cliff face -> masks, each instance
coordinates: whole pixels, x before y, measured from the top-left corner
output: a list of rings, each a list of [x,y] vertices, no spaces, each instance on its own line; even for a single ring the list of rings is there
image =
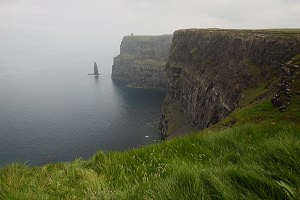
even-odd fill
[[[160,36],[126,36],[124,37],[120,46],[120,54],[114,58],[114,62],[112,68],[112,79],[120,79],[128,81],[130,86],[141,87],[152,87],[165,88],[166,84],[166,77],[165,70],[166,60],[169,54],[172,39],[172,35],[164,35]]]
[[[160,129],[164,136],[180,134],[191,129],[200,130],[212,125],[224,118],[238,106],[244,89],[255,87],[267,81],[280,72],[282,64],[286,62],[300,52],[300,32],[261,31],[223,30],[202,30],[192,29],[190,30],[179,30],[174,33],[170,54],[166,67],[167,81],[168,87],[167,92],[167,96],[164,102]]]

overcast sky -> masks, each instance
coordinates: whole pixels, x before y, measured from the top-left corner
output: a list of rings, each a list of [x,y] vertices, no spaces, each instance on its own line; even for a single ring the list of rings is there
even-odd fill
[[[132,33],[136,35],[171,34],[177,29],[188,28],[206,28],[210,27],[227,28],[247,28],[251,29],[272,28],[300,28],[300,0],[0,0],[0,61],[14,54],[32,54],[44,52],[58,54],[91,55],[91,58],[103,59],[106,65],[111,65],[112,59],[119,51],[119,46],[123,36]]]

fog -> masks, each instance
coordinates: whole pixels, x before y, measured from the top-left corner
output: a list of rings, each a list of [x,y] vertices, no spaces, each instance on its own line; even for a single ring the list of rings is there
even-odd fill
[[[300,1],[296,0],[214,0],[207,1],[199,0],[86,0],[0,0],[0,67],[8,67],[13,64],[34,62],[39,63],[48,62],[52,60],[72,59],[74,63],[81,60],[90,61],[91,68],[95,60],[105,69],[104,73],[110,74],[113,59],[119,52],[119,46],[123,36],[133,33],[137,35],[146,35],[169,34],[178,29],[189,28],[207,28],[211,27],[226,28],[245,28],[250,29],[259,28],[300,28],[299,16],[300,6]]]

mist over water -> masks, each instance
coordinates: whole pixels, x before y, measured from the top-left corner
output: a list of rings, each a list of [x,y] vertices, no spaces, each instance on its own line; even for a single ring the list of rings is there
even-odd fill
[[[0,165],[7,163],[19,161],[35,165],[39,165],[49,162],[70,161],[77,157],[88,158],[98,150],[108,151],[129,149],[159,141],[161,137],[159,133],[158,126],[161,113],[161,104],[166,92],[160,90],[128,88],[124,82],[111,80],[110,76],[111,66],[98,60],[92,60],[87,56],[67,56],[44,57],[34,56],[24,56],[24,58],[12,59],[7,58],[0,60]],[[97,61],[100,77],[86,75],[93,72],[93,61]]]

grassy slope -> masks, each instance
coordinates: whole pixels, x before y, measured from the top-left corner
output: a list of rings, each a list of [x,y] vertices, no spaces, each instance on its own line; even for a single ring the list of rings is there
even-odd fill
[[[291,104],[285,112],[280,112],[271,105],[270,101],[259,97],[266,92],[266,87],[262,86],[245,92],[245,96],[241,103],[242,107],[236,110],[228,117],[216,125],[202,132],[179,138],[159,144],[152,145],[139,149],[123,152],[113,152],[106,154],[98,152],[89,160],[78,160],[68,163],[49,164],[41,167],[32,167],[22,164],[13,164],[0,168],[0,199],[152,199],[300,199],[300,96],[294,96]],[[296,84],[296,90],[300,90],[300,84]]]

